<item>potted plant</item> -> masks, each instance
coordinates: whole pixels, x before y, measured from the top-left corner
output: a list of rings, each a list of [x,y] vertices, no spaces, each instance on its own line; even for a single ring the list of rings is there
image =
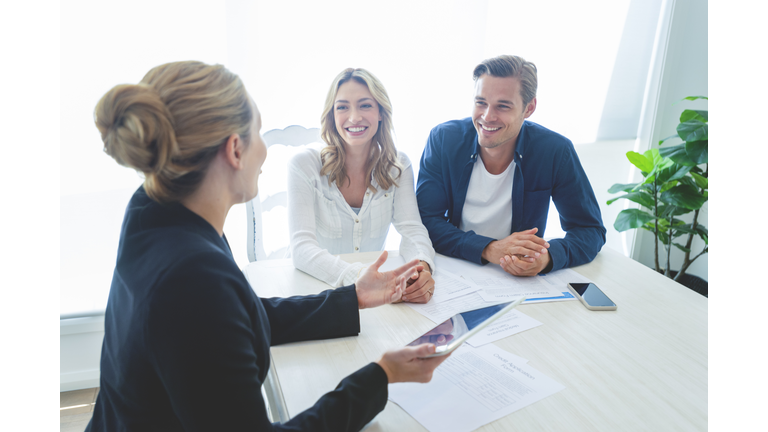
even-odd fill
[[[686,271],[693,262],[708,251],[708,229],[698,222],[699,211],[708,198],[708,110],[686,110],[682,112],[676,134],[659,141],[659,147],[650,149],[643,154],[632,151],[627,153],[628,160],[639,169],[644,178],[640,183],[615,184],[609,189],[609,193],[627,192],[626,194],[607,201],[608,205],[620,199],[627,199],[640,205],[640,209],[626,209],[620,212],[613,226],[619,232],[640,228],[652,232],[655,238],[655,270],[681,283]],[[679,271],[671,271],[670,258],[673,247],[679,249],[685,254],[683,263]],[[705,246],[692,258],[691,246],[695,236],[701,237]],[[659,245],[666,249],[666,264],[662,267],[659,261]],[[684,222],[680,217],[693,212],[692,224]],[[690,96],[680,101],[708,98],[701,96]],[[669,146],[669,142],[678,138],[684,142]],[[684,244],[677,241],[681,237],[685,238]]]

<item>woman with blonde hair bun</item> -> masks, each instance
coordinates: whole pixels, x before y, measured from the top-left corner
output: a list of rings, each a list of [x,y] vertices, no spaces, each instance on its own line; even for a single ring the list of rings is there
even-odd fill
[[[170,63],[151,69],[138,85],[118,85],[106,93],[95,108],[95,121],[102,137],[105,152],[122,165],[141,171],[146,179],[128,203],[122,227],[116,263],[105,316],[105,332],[100,365],[100,390],[87,431],[130,431],[289,430],[336,431],[359,430],[387,405],[387,383],[406,381],[427,382],[443,358],[421,359],[436,349],[430,344],[391,351],[349,376],[313,406],[284,424],[270,423],[260,389],[269,369],[269,346],[290,342],[356,335],[360,330],[358,310],[398,301],[405,289],[407,281],[421,269],[416,259],[391,272],[378,273],[386,252],[353,284],[314,295],[281,299],[262,299],[257,296],[234,261],[222,228],[231,205],[254,199],[258,190],[258,177],[267,152],[260,135],[261,115],[237,76],[221,66],[189,61]]]
[[[425,303],[433,297],[435,284],[430,273],[434,270],[434,252],[426,229],[421,222],[414,191],[413,169],[407,155],[396,150],[393,139],[392,108],[388,94],[379,80],[365,69],[348,68],[336,76],[328,92],[321,120],[321,135],[326,147],[319,151],[311,146],[291,159],[288,166],[288,210],[291,240],[290,251],[295,267],[333,286],[340,286],[355,282],[364,267],[361,263],[346,263],[335,255],[339,254],[382,250],[391,223],[401,235],[400,253],[406,260],[419,259],[423,268],[416,277],[409,280],[403,301]]]

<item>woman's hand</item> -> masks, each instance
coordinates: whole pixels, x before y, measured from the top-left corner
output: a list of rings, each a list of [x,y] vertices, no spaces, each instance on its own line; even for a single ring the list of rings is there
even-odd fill
[[[394,302],[400,299],[405,291],[407,281],[412,278],[417,278],[419,273],[423,268],[415,259],[394,270],[382,273],[378,272],[379,267],[386,261],[388,253],[385,250],[377,259],[374,263],[365,270],[358,279],[355,285],[358,299],[358,305],[360,309],[370,308]]]
[[[409,278],[407,282],[407,287],[401,299],[404,301],[416,303],[426,303],[431,300],[434,294],[435,282],[429,269],[429,265],[425,262],[421,261],[422,270],[420,270],[417,276]]]
[[[387,375],[389,383],[404,382],[416,382],[425,383],[431,381],[434,370],[451,355],[450,353],[446,355],[429,358],[422,358],[435,352],[435,345],[431,344],[423,344],[415,347],[407,347],[394,351],[386,352],[377,363],[383,368]]]

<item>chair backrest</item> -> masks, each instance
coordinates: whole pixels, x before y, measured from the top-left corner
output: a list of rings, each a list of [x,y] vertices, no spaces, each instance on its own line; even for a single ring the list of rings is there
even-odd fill
[[[302,147],[308,144],[321,142],[320,131],[317,127],[309,129],[296,125],[284,128],[271,130],[263,134],[263,138],[268,148],[268,156],[259,178],[259,194],[252,200],[246,203],[246,211],[248,227],[247,244],[248,259],[252,262],[258,260],[284,258],[286,254],[290,243],[287,221],[287,194],[286,189],[287,175],[286,168],[288,160]],[[270,228],[265,232],[262,228],[265,224]]]

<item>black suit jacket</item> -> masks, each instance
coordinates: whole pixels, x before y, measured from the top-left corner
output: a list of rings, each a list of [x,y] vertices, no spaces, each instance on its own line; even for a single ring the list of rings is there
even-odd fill
[[[208,222],[179,204],[162,205],[150,199],[141,187],[132,197],[125,214],[105,319],[105,336],[102,349],[100,388],[92,419],[86,431],[183,431],[295,430],[334,431],[359,430],[385,407],[387,398],[387,376],[377,364],[372,363],[344,379],[336,389],[323,396],[314,406],[284,424],[270,424],[260,389],[269,368],[270,345],[306,340],[350,336],[359,334],[359,314],[354,286],[343,287],[311,296],[263,299],[256,296],[234,261],[227,243]]]

